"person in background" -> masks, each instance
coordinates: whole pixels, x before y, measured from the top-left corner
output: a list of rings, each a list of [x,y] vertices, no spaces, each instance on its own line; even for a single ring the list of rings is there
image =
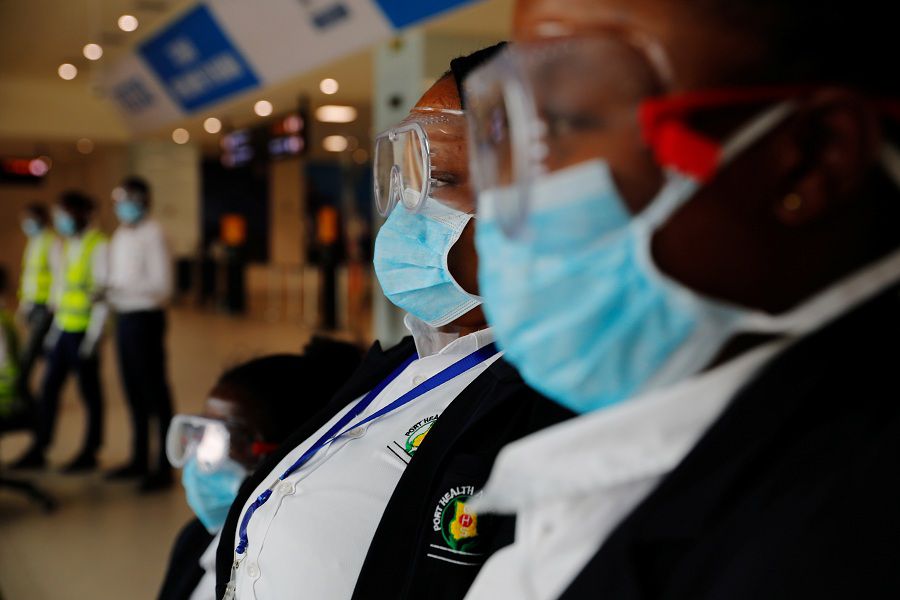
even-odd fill
[[[45,453],[52,443],[62,388],[70,372],[76,371],[82,399],[87,411],[87,427],[81,450],[72,461],[63,467],[63,472],[74,473],[95,469],[97,463],[96,454],[102,442],[103,432],[103,397],[99,377],[99,344],[108,313],[107,305],[102,300],[108,277],[108,243],[105,235],[90,225],[95,202],[79,192],[65,192],[53,210],[54,227],[64,240],[58,271],[54,277],[52,296],[55,313],[52,328],[46,339],[49,347],[48,363],[43,379],[37,410],[37,436],[31,447],[12,467],[19,468],[43,468],[46,463]]]
[[[569,417],[572,413],[530,390],[498,353],[480,307],[472,217],[475,206],[468,175],[466,131],[454,70],[432,85],[402,123],[377,136],[375,170],[377,208],[387,219],[377,234],[373,264],[384,295],[407,313],[404,322],[412,335],[385,352],[376,342],[361,366],[323,412],[292,435],[244,484],[223,528],[217,561],[217,598],[288,598],[301,594],[311,598],[461,598],[486,557],[511,534],[510,523],[481,520],[468,507],[503,443]],[[492,55],[494,47],[469,58],[468,69]]]
[[[166,306],[171,297],[174,285],[172,260],[162,227],[149,215],[152,199],[151,188],[142,178],[130,177],[112,192],[115,213],[120,223],[113,236],[110,247],[110,273],[107,298],[116,315],[116,340],[120,375],[131,413],[132,431],[132,452],[130,462],[106,474],[110,480],[140,479],[139,489],[146,492],[168,487],[173,482],[170,467],[165,457],[165,442],[167,429],[172,416],[172,401],[167,372],[165,341],[166,327]],[[150,446],[151,418],[157,435],[158,451],[151,467]]]
[[[27,242],[23,256],[21,277],[18,295],[19,299],[18,314],[27,327],[27,337],[21,351],[20,366],[20,395],[25,405],[33,407],[35,403],[30,384],[32,371],[37,359],[43,351],[44,341],[53,321],[53,314],[50,304],[53,279],[53,261],[58,259],[59,250],[57,240],[52,230],[49,211],[43,204],[33,203],[26,206],[21,219],[21,227],[27,238]]]
[[[466,81],[479,193],[477,237],[485,312],[510,360],[529,383],[582,416],[506,447],[473,510],[516,513],[516,542],[489,558],[466,599],[827,599],[900,597],[900,425],[896,341],[900,335],[900,85],[893,64],[895,7],[877,1],[743,0],[518,0],[515,10],[513,45]]]
[[[188,502],[197,517],[182,530],[175,543],[164,580],[158,596],[160,600],[215,600],[215,552],[221,527],[243,479],[297,427],[315,415],[360,364],[361,353],[357,346],[317,336],[300,355],[273,355],[258,358],[230,369],[223,374],[209,392],[202,416],[176,415],[172,422],[167,441],[168,458],[174,466],[183,468],[183,482]],[[295,391],[297,382],[303,382],[302,390]]]
[[[19,415],[21,407],[18,382],[21,371],[19,363],[18,341],[12,316],[6,307],[4,298],[7,292],[8,278],[6,270],[0,265],[0,425]]]

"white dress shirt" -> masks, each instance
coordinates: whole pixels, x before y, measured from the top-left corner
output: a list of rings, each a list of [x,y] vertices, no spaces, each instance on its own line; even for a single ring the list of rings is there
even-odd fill
[[[557,425],[510,444],[500,453],[481,497],[471,503],[473,512],[516,514],[515,542],[494,554],[484,565],[465,600],[511,599],[551,600],[559,597],[617,526],[684,459],[745,383],[749,382],[765,364],[792,343],[876,295],[900,278],[900,252],[896,252],[851,276],[784,315],[772,318],[758,313],[746,322],[755,322],[756,330],[785,334],[779,340],[765,344],[726,363],[675,385],[637,396],[625,402]]]
[[[321,600],[345,600],[351,596],[369,546],[385,508],[413,453],[431,426],[450,403],[497,358],[498,354],[426,393],[406,405],[336,439],[280,484],[276,481],[310,446],[359,401],[352,402],[318,431],[288,454],[250,497],[241,514],[264,490],[274,487],[273,496],[254,513],[247,528],[249,544],[245,553],[240,556],[235,575],[235,597],[242,600],[257,598],[275,600],[299,596]],[[487,329],[462,337],[440,333],[411,317],[405,321],[414,336],[420,356],[392,381],[353,422],[357,423],[472,352],[493,342],[493,333]],[[239,530],[233,544],[238,543]]]
[[[613,528],[655,488],[661,479],[681,461],[727,405],[733,394],[785,345],[773,342],[690,381],[551,427],[507,446],[500,454],[482,496],[473,503],[474,512],[516,513],[515,543],[500,550],[486,562],[465,600],[511,599],[548,600],[557,598],[602,544]]]
[[[157,222],[147,217],[134,226],[119,225],[112,239],[110,250],[110,277],[108,297],[113,308],[118,312],[129,312],[162,309],[171,298],[173,288],[172,261],[163,230]]]
[[[199,560],[199,565],[204,571],[204,573],[190,597],[190,600],[216,600],[215,595],[216,573],[216,553],[221,534],[221,532],[216,534],[211,543],[201,556]]]

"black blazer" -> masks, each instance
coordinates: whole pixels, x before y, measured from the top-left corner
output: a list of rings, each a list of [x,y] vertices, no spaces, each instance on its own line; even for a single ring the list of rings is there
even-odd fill
[[[431,527],[432,516],[423,521],[422,510],[428,506],[433,513],[432,497],[437,489],[443,494],[455,486],[480,486],[485,481],[494,457],[505,443],[541,427],[562,420],[572,414],[528,389],[512,368],[500,359],[474,380],[447,408],[427,435],[428,442],[419,447],[401,479],[386,510],[363,569],[361,585],[354,596],[360,598],[396,598],[382,588],[368,596],[364,595],[370,586],[386,579],[371,571],[378,563],[373,557],[385,552],[394,552],[398,561],[412,561],[414,557],[425,558],[420,551],[429,546],[428,539],[418,539]],[[231,573],[237,520],[249,496],[291,450],[312,435],[346,405],[372,389],[416,350],[412,338],[408,337],[385,352],[377,341],[367,354],[359,368],[323,410],[293,434],[242,486],[226,520],[217,554],[217,597],[222,597]],[[511,524],[499,523],[491,529],[479,528],[480,522],[473,531],[470,526],[465,533],[479,532],[479,543],[488,552],[502,539],[511,540]],[[440,571],[455,580],[446,583],[459,589],[461,593],[446,597],[462,598],[477,570],[477,566]],[[391,582],[394,589],[407,588],[410,583],[419,580],[430,566],[426,563],[413,569],[410,563],[401,563],[403,579],[395,578]],[[390,540],[392,527],[402,527],[404,539]],[[445,503],[453,509],[464,498],[458,494]],[[463,545],[474,540],[467,538]],[[445,563],[449,567],[461,566]]]
[[[369,550],[353,596],[353,600],[396,599],[462,600],[483,563],[497,549],[513,541],[513,517],[470,517],[469,527],[460,527],[461,506],[470,496],[483,487],[499,451],[508,443],[573,416],[570,411],[538,394],[525,384],[515,369],[501,358],[482,374],[451,403],[428,434],[427,440],[415,454],[401,478],[384,513]]]
[[[900,598],[900,397],[898,379],[900,327],[900,300],[893,290],[794,346],[775,360],[737,394],[731,404],[693,450],[662,484],[617,528],[562,596],[566,600],[587,598],[704,600]]]
[[[325,407],[301,426],[244,481],[230,510],[223,528],[216,558],[216,595],[219,599],[224,595],[225,589],[230,578],[234,552],[234,540],[240,514],[250,495],[286,455],[302,442],[311,436],[349,403],[372,389],[415,351],[414,343],[411,337],[407,337],[398,344],[386,351],[382,350],[380,343],[376,342],[370,349],[359,367]]]
[[[210,534],[198,519],[194,519],[185,526],[179,534],[173,547],[169,562],[162,586],[158,596],[159,600],[188,600],[196,588],[205,571],[199,564],[199,560],[212,541],[214,536]]]

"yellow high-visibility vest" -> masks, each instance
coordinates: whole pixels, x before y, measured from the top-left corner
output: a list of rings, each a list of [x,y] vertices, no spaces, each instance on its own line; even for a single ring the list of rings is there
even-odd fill
[[[21,283],[19,291],[19,297],[21,301],[33,304],[45,304],[49,301],[52,283],[52,271],[50,263],[50,254],[54,239],[53,233],[46,228],[40,234],[28,240],[23,258]]]
[[[80,253],[76,256],[69,256],[69,241],[64,242],[64,262],[61,276],[64,278],[62,291],[56,314],[56,323],[61,331],[73,333],[82,333],[88,329],[93,301],[94,284],[92,270],[92,262],[94,251],[98,245],[107,239],[100,231],[93,230],[85,233],[81,243]]]
[[[17,394],[17,385],[19,373],[18,364],[18,348],[16,342],[15,331],[11,316],[0,308],[0,343],[3,347],[0,347],[0,417],[11,416]]]

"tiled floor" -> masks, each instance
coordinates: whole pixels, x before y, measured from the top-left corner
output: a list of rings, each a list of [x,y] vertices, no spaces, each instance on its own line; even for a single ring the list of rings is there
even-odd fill
[[[107,484],[100,475],[62,476],[51,469],[43,474],[14,475],[37,482],[60,501],[60,509],[49,516],[15,494],[0,490],[0,589],[3,600],[138,600],[155,598],[175,534],[191,516],[179,484],[167,492],[149,496],[138,495],[130,484]],[[169,334],[169,364],[177,412],[198,411],[207,391],[223,368],[261,354],[299,350],[311,332],[302,326],[178,310],[171,314]],[[101,456],[103,469],[125,462],[130,438],[127,409],[122,398],[111,341],[104,347],[103,380],[106,393],[106,440]],[[57,466],[77,452],[82,433],[83,413],[72,381],[67,387],[56,440],[49,459]],[[16,434],[0,438],[0,456],[5,463],[19,454],[29,441],[24,435]]]

